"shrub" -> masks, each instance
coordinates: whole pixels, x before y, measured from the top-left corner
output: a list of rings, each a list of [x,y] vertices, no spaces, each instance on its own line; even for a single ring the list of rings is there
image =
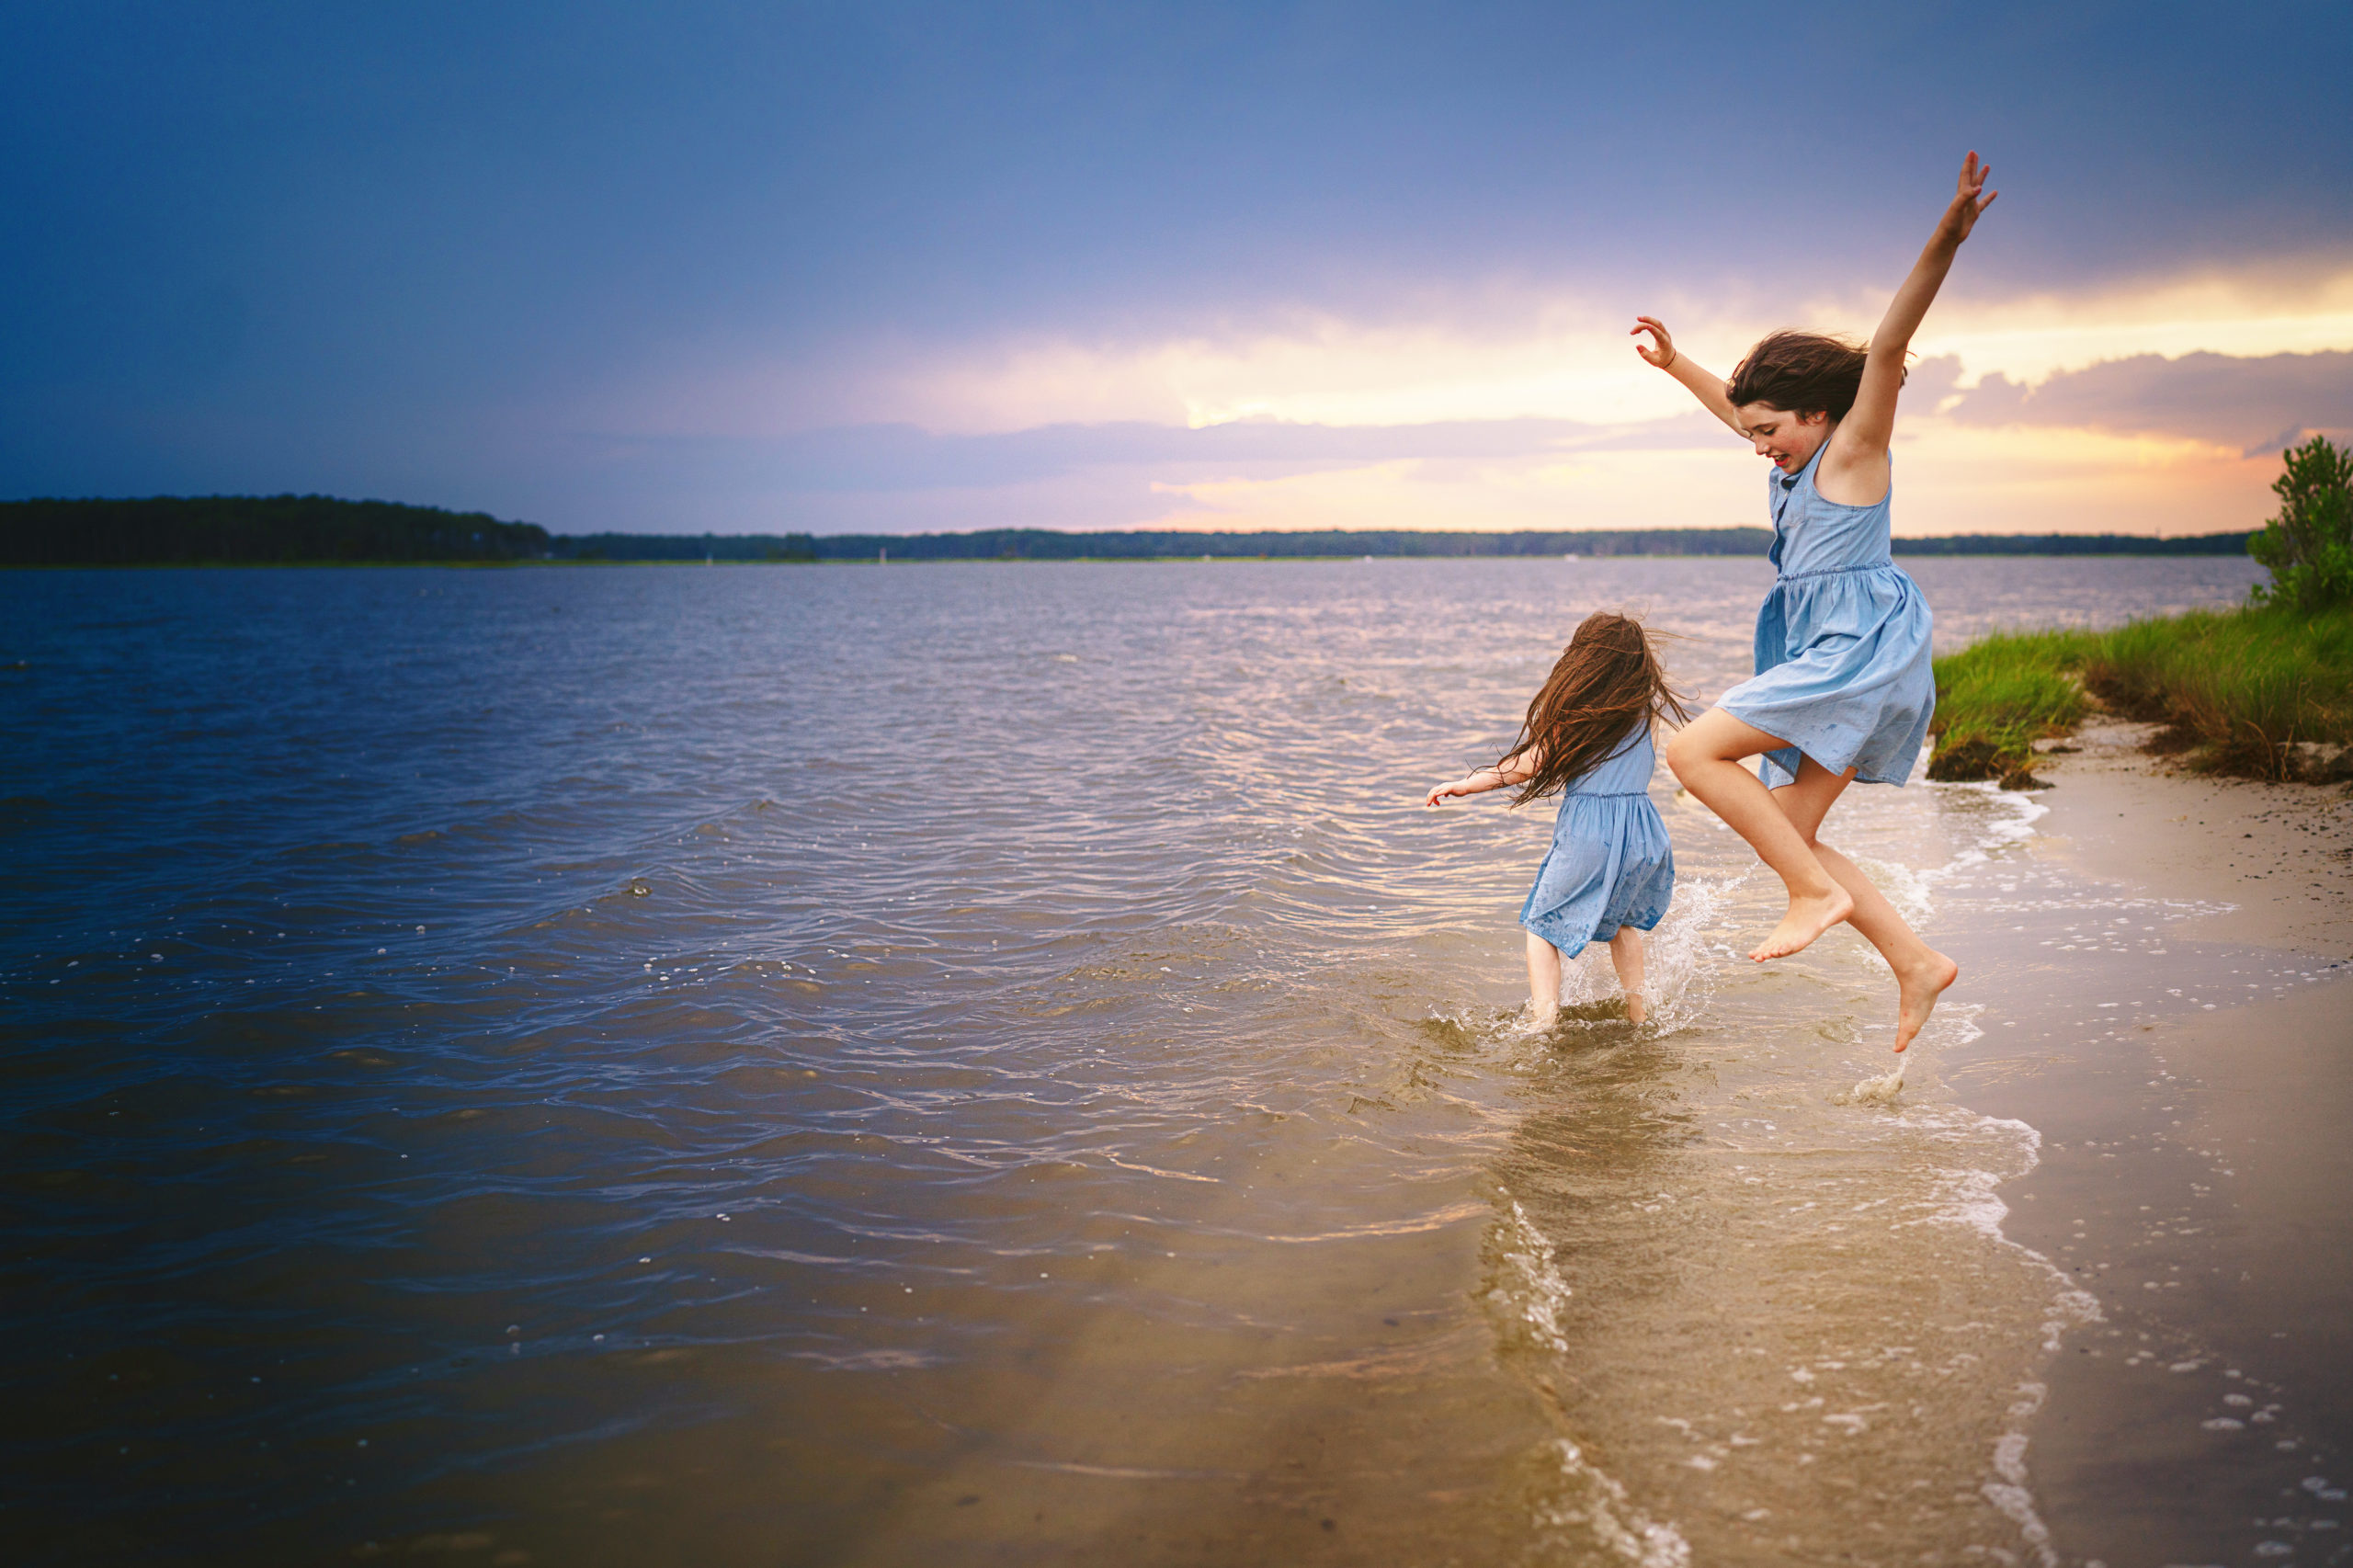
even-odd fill
[[[2272,585],[2256,590],[2258,599],[2305,609],[2353,603],[2353,447],[2339,449],[2322,435],[2284,453],[2284,471],[2272,485],[2281,503],[2279,513],[2248,541],[2249,553],[2270,571]]]

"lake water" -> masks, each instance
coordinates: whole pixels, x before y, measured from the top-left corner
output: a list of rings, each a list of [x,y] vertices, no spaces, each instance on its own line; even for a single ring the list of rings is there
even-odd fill
[[[2018,1443],[2052,1347],[2098,1310],[2053,1264],[2002,1238],[1997,1185],[2035,1163],[2036,1129],[1973,1112],[1938,1065],[1970,1048],[1989,997],[1965,979],[1924,1036],[1895,1109],[1844,1092],[1884,1067],[1893,988],[1869,949],[1842,934],[1768,969],[1736,959],[1779,907],[1741,846],[1658,776],[1683,878],[1653,953],[1657,1017],[1626,1025],[1598,951],[1572,967],[1570,1017],[1550,1037],[1525,1032],[1518,905],[1549,835],[1549,809],[1419,808],[1427,784],[1494,756],[1576,620],[1603,606],[1644,611],[1702,699],[1745,674],[1761,561],[1381,561],[1315,563],[0,574],[8,903],[0,919],[9,1528],[31,1561],[342,1561],[395,1554],[486,1563],[1681,1562],[2033,1560],[2040,1524]],[[2038,807],[1983,785],[1854,790],[1828,828],[1930,932],[2026,922],[2018,855]],[[1995,625],[2098,623],[2244,597],[2246,561],[2018,559],[1913,562],[1949,647]]]

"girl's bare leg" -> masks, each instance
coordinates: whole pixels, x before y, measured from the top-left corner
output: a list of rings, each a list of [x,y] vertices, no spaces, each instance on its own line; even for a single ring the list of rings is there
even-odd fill
[[[1623,993],[1626,1016],[1632,1024],[1640,1025],[1645,1021],[1647,1009],[1644,990],[1644,946],[1642,933],[1631,927],[1622,927],[1608,940],[1610,957]]]
[[[1925,944],[1875,885],[1840,852],[1818,840],[1819,826],[1848,781],[1809,759],[1802,759],[1796,782],[1770,793],[1827,872],[1849,894],[1853,903],[1847,921],[1878,950],[1899,980],[1899,1014],[1894,1051],[1904,1051],[1924,1026],[1943,992],[1958,979],[1958,966],[1952,960]]]
[[[1535,932],[1526,932],[1526,949],[1530,996],[1529,1010],[1530,1021],[1540,1027],[1549,1027],[1557,1020],[1562,977],[1562,960],[1559,950]]]
[[[1789,909],[1771,935],[1747,956],[1760,962],[1797,952],[1851,913],[1854,896],[1834,877],[1759,778],[1742,763],[1745,758],[1781,747],[1784,743],[1720,710],[1710,710],[1677,733],[1666,746],[1669,767],[1685,787],[1730,825],[1785,882]]]

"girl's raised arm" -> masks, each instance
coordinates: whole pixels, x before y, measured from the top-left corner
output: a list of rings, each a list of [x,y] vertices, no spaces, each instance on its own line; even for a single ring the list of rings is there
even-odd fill
[[[1639,315],[1629,335],[1638,336],[1646,332],[1653,337],[1653,345],[1635,344],[1638,355],[1647,363],[1670,374],[1688,390],[1701,404],[1740,436],[1746,436],[1726,395],[1724,381],[1677,351],[1667,329],[1655,318]]]
[[[1983,190],[1991,167],[1969,152],[1958,177],[1956,194],[1907,278],[1898,290],[1870,341],[1856,402],[1833,436],[1824,466],[1850,472],[1859,479],[1883,460],[1891,441],[1909,342],[1940,288],[1961,244],[1998,193]]]

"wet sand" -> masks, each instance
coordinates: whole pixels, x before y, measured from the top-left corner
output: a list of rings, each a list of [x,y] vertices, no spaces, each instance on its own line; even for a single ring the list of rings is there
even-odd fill
[[[2169,770],[2136,750],[2146,727],[2111,723],[2088,729],[2047,763],[2037,849],[2130,894],[2207,909],[2171,923],[2165,965],[2117,958],[2120,1013],[2166,995],[2206,999],[2054,1051],[2014,1080],[1992,1073],[1970,1103],[2031,1121],[2045,1137],[2039,1168],[2004,1189],[2011,1237],[2057,1261],[2098,1299],[2106,1321],[2076,1328],[2053,1363],[2026,1460],[2055,1561],[2124,1568],[2165,1564],[2353,1562],[2345,1502],[2353,1438],[2353,796],[2339,789],[2202,778]],[[2087,1000],[2038,997],[2028,984],[2012,1000],[2024,1030],[2036,1011]],[[2283,971],[2311,978],[2283,991]]]

